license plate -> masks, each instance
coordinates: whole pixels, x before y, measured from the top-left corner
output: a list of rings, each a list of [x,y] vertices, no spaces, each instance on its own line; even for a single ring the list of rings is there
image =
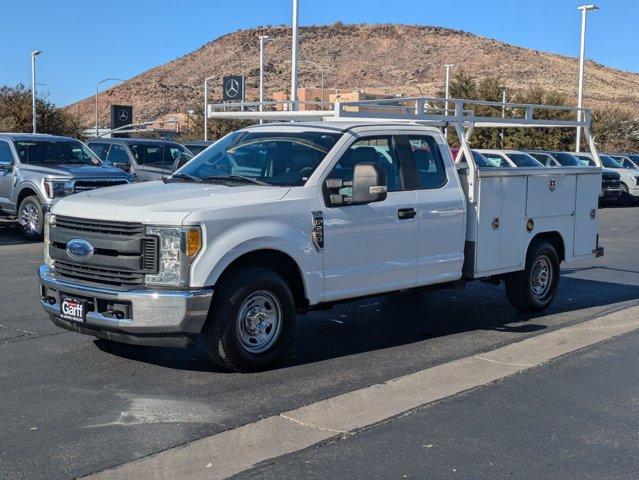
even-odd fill
[[[82,300],[74,298],[62,296],[60,316],[65,319],[77,321],[84,321],[86,314],[86,302]]]

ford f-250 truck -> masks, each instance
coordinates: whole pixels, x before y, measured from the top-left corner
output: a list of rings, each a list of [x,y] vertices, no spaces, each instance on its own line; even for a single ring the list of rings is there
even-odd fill
[[[542,311],[552,303],[559,282],[560,262],[602,255],[597,236],[597,201],[601,186],[601,168],[474,168],[472,162],[458,173],[440,128],[376,117],[369,121],[362,111],[350,122],[346,109],[336,116],[337,110],[327,112],[328,122],[267,123],[237,130],[221,139],[167,179],[89,192],[63,199],[56,204],[46,221],[45,262],[39,269],[42,306],[56,325],[78,332],[129,344],[191,346],[200,334],[212,359],[226,368],[243,371],[264,370],[283,355],[293,336],[296,314],[358,297],[419,288],[457,286],[476,278],[504,284],[510,305],[524,312]],[[459,131],[468,124],[467,113],[459,106]],[[438,126],[442,116],[423,113],[416,120],[429,119]],[[462,150],[471,158],[467,138],[462,138]]]

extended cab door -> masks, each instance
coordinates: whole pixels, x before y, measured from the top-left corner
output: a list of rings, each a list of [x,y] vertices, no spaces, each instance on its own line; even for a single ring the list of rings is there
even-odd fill
[[[439,144],[436,136],[426,133],[397,135],[401,155],[409,156],[415,167],[415,192],[417,196],[419,225],[416,285],[420,286],[461,279],[464,255],[466,218],[466,201],[451,158],[447,153],[448,148],[443,142]]]
[[[333,167],[326,178],[352,181],[355,163],[376,163],[387,175],[388,193],[385,200],[362,205],[332,205],[325,189],[324,228],[324,247],[325,301],[347,298],[413,287],[415,285],[418,229],[416,192],[405,187],[405,172],[398,157],[395,141],[392,135],[369,135],[356,138]],[[349,186],[340,190],[340,194],[349,195]]]

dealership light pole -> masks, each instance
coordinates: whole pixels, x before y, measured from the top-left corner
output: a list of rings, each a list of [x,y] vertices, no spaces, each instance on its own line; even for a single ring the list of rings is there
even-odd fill
[[[449,108],[449,104],[448,100],[450,97],[449,93],[450,77],[450,70],[455,64],[445,64],[446,71],[445,76],[445,96],[446,100],[445,105],[445,115],[448,116],[449,114],[448,110]],[[444,130],[445,139],[447,140],[447,133],[448,129],[446,126]]]
[[[502,89],[502,109],[501,114],[502,118],[505,118],[506,108],[506,89]],[[503,149],[504,141],[504,131],[503,127],[500,131],[500,148]]]
[[[99,114],[98,100],[99,90],[99,86],[103,83],[109,81],[124,81],[123,79],[117,78],[107,78],[100,81],[96,84],[95,107],[95,134],[97,138],[99,134],[98,121],[99,123],[99,118],[98,114]]]
[[[35,50],[31,52],[32,79],[32,129],[33,133],[37,133],[36,116],[36,79],[35,58],[43,52],[39,50]]]
[[[208,141],[208,81],[216,77],[214,75],[209,77],[205,78],[204,85],[204,141]]]
[[[297,110],[297,86],[298,64],[298,0],[293,0],[292,11],[292,42],[291,65],[291,110]]]
[[[581,110],[583,102],[584,67],[585,59],[585,45],[586,23],[586,19],[588,11],[595,11],[599,8],[595,5],[591,4],[589,5],[583,5],[577,8],[581,11],[581,29],[580,52],[579,74],[578,97],[578,112],[577,120],[580,122],[583,116]],[[578,125],[576,135],[576,152],[580,152],[581,134],[581,129]]]
[[[260,42],[259,51],[259,103],[260,101],[259,110],[263,112],[263,107],[262,103],[264,100],[264,46],[265,42],[269,37],[266,35],[262,35],[258,37]],[[262,120],[259,121],[262,123]]]

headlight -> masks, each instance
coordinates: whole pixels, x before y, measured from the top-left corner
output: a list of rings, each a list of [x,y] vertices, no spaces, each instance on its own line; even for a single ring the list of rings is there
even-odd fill
[[[50,226],[55,224],[55,215],[47,212],[45,219],[43,230],[44,243],[44,262],[50,269],[54,269],[54,261],[51,259],[49,250],[50,246]]]
[[[47,179],[44,182],[44,188],[46,193],[48,197],[52,199],[57,197],[61,197],[65,196],[65,192],[67,184],[66,180],[63,181]]]
[[[146,230],[147,235],[157,236],[159,249],[158,274],[145,274],[145,281],[147,285],[170,286],[188,286],[190,265],[192,261],[200,250],[202,245],[202,236],[200,227],[182,227],[148,226]]]

